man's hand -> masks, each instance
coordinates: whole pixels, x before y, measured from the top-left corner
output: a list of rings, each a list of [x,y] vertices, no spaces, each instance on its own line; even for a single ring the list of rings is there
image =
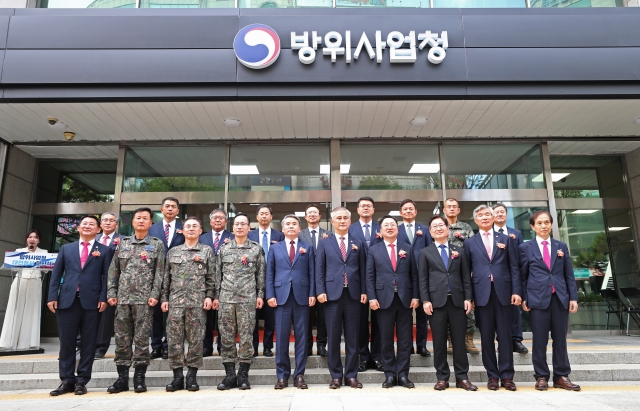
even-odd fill
[[[56,300],[46,303],[49,309],[52,313],[56,313],[57,307],[58,305]]]
[[[371,300],[369,301],[370,309],[375,311],[376,310],[380,308],[380,306],[378,302],[378,300]]]
[[[325,303],[327,300],[327,295],[323,293],[323,294],[318,295],[318,297],[317,299],[319,303]]]
[[[314,297],[309,297],[309,305],[310,307],[314,306],[316,302],[316,298]]]
[[[203,307],[206,310],[210,310],[212,306],[212,302],[211,298],[205,298],[204,304]]]
[[[158,304],[158,300],[153,298],[149,298],[148,301],[148,305],[152,307],[153,307]]]
[[[432,315],[433,313],[433,307],[431,302],[424,302],[423,304],[423,308],[424,312],[428,315]]]
[[[361,294],[361,298],[360,301],[362,304],[366,304],[368,300],[368,298],[366,294]]]
[[[99,312],[103,312],[107,307],[107,303],[103,302],[99,302],[97,307],[99,310]]]
[[[569,312],[572,313],[576,313],[578,310],[578,302],[574,300],[571,300],[569,306]]]
[[[464,308],[467,315],[471,312],[473,306],[470,300],[465,300],[464,303]]]
[[[410,304],[410,308],[414,309],[419,307],[419,299],[412,299]]]
[[[117,304],[118,299],[116,298],[111,298],[107,300],[108,304],[112,306],[118,305]]]
[[[168,302],[165,302],[161,303],[161,308],[162,312],[168,312],[169,307],[169,303]]]
[[[511,304],[514,305],[518,306],[521,304],[522,300],[521,296],[514,294],[513,294],[511,298]]]
[[[275,297],[267,300],[268,305],[271,307],[277,307],[277,301]]]
[[[256,298],[256,307],[257,309],[261,309],[262,308],[264,304],[264,300],[261,298]]]
[[[218,299],[214,299],[212,303],[212,309],[214,310],[218,310],[219,308],[219,301]]]
[[[527,312],[531,311],[529,310],[531,309],[527,306],[526,301],[522,301],[522,309]]]

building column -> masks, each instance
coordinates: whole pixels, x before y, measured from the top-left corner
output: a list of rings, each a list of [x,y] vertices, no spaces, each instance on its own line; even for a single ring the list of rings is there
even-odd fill
[[[629,198],[630,200],[634,239],[636,254],[640,262],[640,257],[638,239],[640,239],[640,229],[639,225],[640,221],[640,149],[637,149],[631,152],[627,153],[623,156]]]
[[[336,139],[330,141],[330,176],[331,198],[331,210],[341,205],[341,185],[340,162],[340,140]]]

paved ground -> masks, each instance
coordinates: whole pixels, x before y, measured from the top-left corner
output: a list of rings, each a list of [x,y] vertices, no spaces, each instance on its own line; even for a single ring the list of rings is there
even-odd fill
[[[291,387],[277,392],[270,386],[255,387],[248,391],[233,390],[221,393],[210,386],[196,393],[183,392],[168,393],[160,389],[153,389],[143,395],[131,392],[111,395],[103,391],[93,391],[84,396],[67,395],[59,397],[49,397],[48,391],[40,390],[0,393],[0,407],[1,411],[22,410],[103,410],[107,411],[126,410],[180,410],[251,411],[257,409],[261,411],[363,411],[438,411],[442,410],[479,411],[540,411],[544,410],[583,411],[639,410],[640,406],[640,386],[636,383],[613,382],[607,383],[582,384],[582,392],[569,392],[558,389],[551,389],[546,392],[535,391],[532,383],[521,383],[517,392],[498,391],[493,393],[482,386],[478,392],[467,392],[452,387],[444,392],[435,392],[430,385],[421,384],[411,390],[398,387],[386,390],[369,384],[360,390],[343,387],[339,390],[330,390],[324,386],[314,385],[308,390],[299,390]]]

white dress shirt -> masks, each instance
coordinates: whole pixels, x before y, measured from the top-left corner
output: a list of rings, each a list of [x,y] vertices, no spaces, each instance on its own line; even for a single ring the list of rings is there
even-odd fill
[[[317,248],[318,242],[320,238],[320,228],[319,226],[315,228],[308,228],[310,238],[313,239],[312,232],[313,231],[315,231],[315,242],[314,247]]]
[[[508,228],[505,223],[505,225],[502,227],[500,227],[496,225],[495,224],[493,228],[494,232],[499,233],[500,228],[504,229],[503,230],[503,234],[508,236],[509,235]]]
[[[345,237],[344,238],[345,247],[349,247],[348,246],[348,234],[345,234],[342,236],[336,233],[335,236],[338,246],[340,249],[341,237]],[[348,248],[347,248],[347,252],[348,252]]]
[[[397,238],[394,242],[390,243],[385,240],[384,241],[390,260],[391,258],[391,253],[392,247],[388,246],[391,244],[395,245],[394,246],[393,248],[396,254],[396,264],[398,260],[397,255],[398,251],[397,242]]]
[[[550,257],[551,255],[551,237],[545,240],[542,238],[536,235],[536,241],[538,245],[540,251],[540,255],[544,257],[544,253],[543,250],[544,246],[542,243],[542,241],[547,241],[547,246],[549,253]]]
[[[366,223],[361,220],[359,220],[359,222],[361,226],[362,232],[364,237],[366,238],[365,231],[365,224],[367,224],[370,226],[368,227],[370,234],[371,238],[371,242],[375,237],[375,233],[373,230],[373,220],[369,221],[371,222]]]
[[[485,242],[485,233],[489,233],[488,240],[489,246],[491,251],[491,255],[493,259],[494,253],[494,236],[493,229],[486,231],[479,229],[478,233],[484,246]]]
[[[167,245],[170,245],[175,234],[176,220],[174,219],[171,223],[167,223],[163,218],[162,224],[162,228],[163,232],[164,232],[166,224],[169,224],[169,237],[167,241]]]
[[[448,257],[450,254],[450,250],[448,242],[441,243],[435,240],[434,241],[434,242],[438,250],[438,253],[441,254],[441,250],[440,246],[443,245],[446,247],[444,249]]]
[[[218,232],[212,230],[212,239],[215,244],[216,233],[218,233],[219,237],[219,241],[222,241],[222,237],[225,230],[223,229],[222,231]]]
[[[90,255],[95,242],[95,238],[89,241],[88,251],[89,255]],[[82,246],[83,239],[79,239],[79,252],[81,257],[83,248],[83,244]]]
[[[287,254],[289,254],[290,246],[291,246],[290,242],[293,241],[294,241],[294,248],[296,251],[297,254],[298,249],[297,245],[298,241],[298,239],[296,238],[292,240],[285,238],[286,248]],[[308,253],[308,250],[307,251]]]
[[[109,246],[111,243],[115,234],[115,232],[110,233],[112,234],[105,235],[103,232],[98,242],[104,245]],[[105,245],[104,240],[106,237],[106,243]]]

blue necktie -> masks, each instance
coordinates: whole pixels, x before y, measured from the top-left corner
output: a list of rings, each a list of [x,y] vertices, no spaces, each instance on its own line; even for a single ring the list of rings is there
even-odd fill
[[[267,261],[268,249],[268,244],[267,233],[268,232],[264,231],[263,232],[262,244],[261,244],[265,254],[265,262]]]
[[[364,226],[365,230],[364,235],[367,246],[369,246],[370,245],[371,235],[369,228],[369,224],[365,224]]]
[[[446,245],[441,245],[439,246],[441,250],[440,252],[441,256],[441,257],[445,267],[445,269],[448,269],[448,256],[446,250]],[[448,277],[447,278],[447,290],[450,291],[450,287]]]

